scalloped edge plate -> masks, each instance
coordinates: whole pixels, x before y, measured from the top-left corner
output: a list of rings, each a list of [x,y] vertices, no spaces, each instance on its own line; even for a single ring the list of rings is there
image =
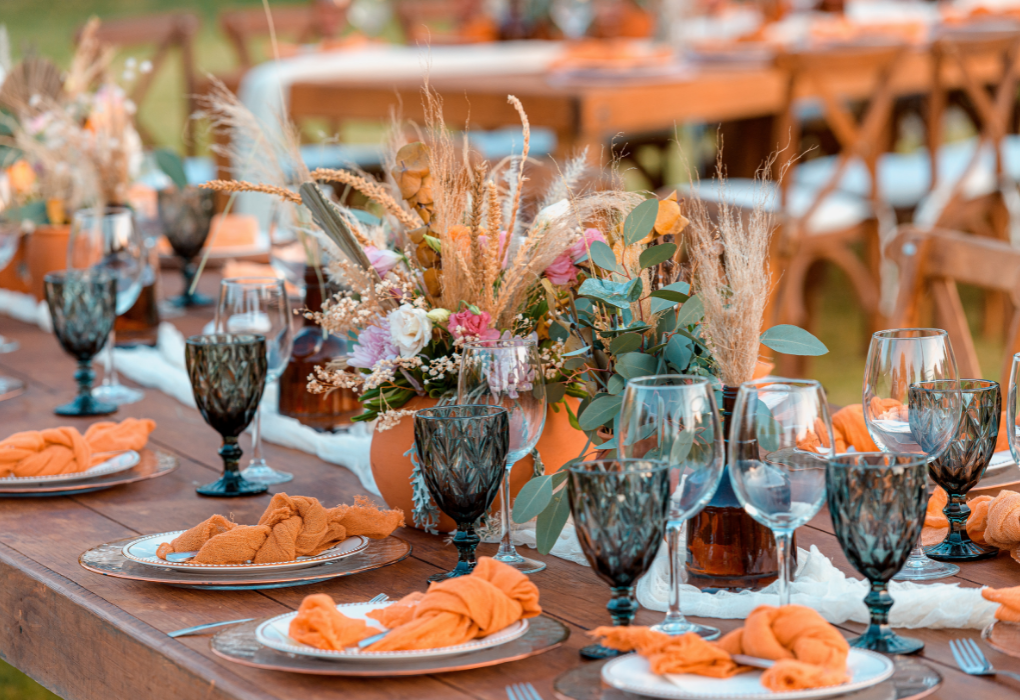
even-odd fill
[[[138,452],[131,450],[120,453],[95,466],[83,471],[65,474],[42,476],[18,477],[11,476],[0,478],[0,485],[21,485],[51,483],[69,481],[80,481],[109,475],[125,471],[137,465],[140,461],[140,456]]]

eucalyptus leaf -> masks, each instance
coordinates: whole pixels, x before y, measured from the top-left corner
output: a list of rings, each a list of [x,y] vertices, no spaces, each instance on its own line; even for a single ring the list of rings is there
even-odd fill
[[[578,290],[578,294],[583,297],[593,298],[620,309],[625,309],[629,308],[631,301],[628,296],[631,291],[631,283],[615,282],[593,278],[589,278],[584,281]]]
[[[773,452],[778,450],[781,441],[782,427],[776,420],[768,406],[761,400],[757,399],[756,413],[757,437],[759,445],[762,449],[768,452]]]
[[[652,292],[651,310],[654,314],[673,307],[678,303],[685,302],[689,299],[690,288],[689,284],[681,281],[666,286]]]
[[[610,352],[614,355],[618,355],[634,351],[640,348],[643,338],[641,334],[632,332],[620,335],[611,342],[609,348]]]
[[[656,329],[656,337],[661,338],[666,334],[671,333],[676,330],[676,314],[672,312],[662,313],[657,322]],[[655,300],[652,300],[654,310]]]
[[[569,358],[573,357],[584,356],[588,354],[592,346],[586,345],[578,349],[568,352],[562,354],[561,357]]]
[[[827,354],[829,349],[810,332],[796,326],[783,324],[768,329],[760,336],[760,342],[771,349],[784,354],[803,356],[817,356]]]
[[[584,410],[579,417],[579,424],[584,431],[597,429],[611,420],[618,414],[622,403],[622,396],[602,395],[595,398]]]
[[[632,352],[617,356],[615,368],[618,373],[627,379],[631,379],[654,374],[657,366],[657,361],[655,357],[639,352]]]
[[[593,241],[590,246],[590,253],[591,259],[597,266],[606,270],[613,271],[621,270],[613,252],[609,245],[602,241]]]
[[[701,299],[696,295],[689,298],[681,307],[677,316],[677,327],[684,327],[693,325],[699,323],[704,316],[704,308]]]
[[[546,393],[546,400],[548,404],[553,404],[559,402],[564,398],[566,391],[566,385],[562,382],[549,382],[544,385]]]
[[[183,190],[188,186],[188,182],[182,158],[172,148],[157,148],[152,152],[157,165],[161,171],[169,177],[178,190]]]
[[[639,255],[639,265],[641,269],[649,268],[662,263],[671,258],[675,253],[677,249],[677,245],[673,243],[664,243],[647,248]]]
[[[566,492],[567,488],[565,487],[555,493],[549,506],[539,514],[536,523],[536,542],[539,553],[548,554],[555,545],[570,513],[569,500]]]
[[[626,296],[629,302],[635,302],[639,300],[643,292],[643,283],[640,277],[637,277],[631,281],[627,289]],[[627,319],[626,323],[630,324],[631,319]],[[627,310],[629,313],[629,305]]]
[[[658,213],[658,199],[652,198],[637,205],[627,216],[624,223],[624,240],[627,245],[632,245],[647,237],[653,230]]]
[[[676,334],[671,337],[666,346],[665,353],[666,359],[677,367],[682,369],[687,367],[693,357],[693,345],[690,339],[678,334]]]
[[[612,395],[617,395],[625,388],[626,381],[620,374],[613,374],[609,379],[607,383],[607,392]]]
[[[563,363],[562,367],[568,371],[574,371],[585,365],[586,358],[578,357],[569,358]]]
[[[557,320],[550,324],[549,329],[549,336],[552,341],[565,341],[569,336],[569,330],[563,322]]]
[[[687,458],[693,445],[694,439],[694,434],[686,430],[676,435],[671,446],[669,456],[669,464],[674,466],[682,464]]]
[[[520,490],[514,502],[512,514],[515,523],[525,523],[537,517],[550,503],[553,497],[553,486],[551,476],[540,476],[529,480]]]

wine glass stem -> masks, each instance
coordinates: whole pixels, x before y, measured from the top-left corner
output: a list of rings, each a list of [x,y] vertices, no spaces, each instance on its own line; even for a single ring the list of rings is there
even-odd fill
[[[790,560],[789,552],[790,542],[790,533],[779,531],[774,531],[777,553],[779,569],[778,586],[779,602],[780,606],[790,605],[790,568],[789,564]]]
[[[261,448],[261,402],[260,402],[255,415],[253,422],[252,451],[251,465],[264,464]]]
[[[666,616],[660,626],[664,628],[673,626],[678,627],[686,626],[687,622],[681,610],[680,603],[681,569],[682,565],[681,556],[680,538],[684,521],[669,520],[667,524],[667,529],[666,533],[667,539],[669,566],[669,608]]]
[[[103,353],[103,360],[104,374],[102,384],[104,386],[119,386],[119,381],[116,370],[114,356],[114,349],[116,341],[116,335],[115,330],[111,330],[105,347]]]
[[[508,460],[505,471],[503,483],[501,487],[501,499],[502,503],[501,514],[502,536],[496,559],[513,559],[518,556],[512,541],[511,514],[511,502],[510,477],[514,463]]]

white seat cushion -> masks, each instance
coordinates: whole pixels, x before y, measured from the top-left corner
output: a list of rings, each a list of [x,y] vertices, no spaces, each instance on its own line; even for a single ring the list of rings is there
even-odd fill
[[[835,191],[826,197],[807,222],[807,231],[812,235],[829,233],[850,228],[867,220],[872,216],[870,204],[860,197],[845,192]],[[727,202],[744,209],[752,209],[762,198],[762,184],[751,179],[735,178],[726,181],[725,195]],[[816,190],[792,184],[788,192],[787,213],[794,218],[802,217],[815,200]],[[724,193],[717,180],[699,182],[694,187],[684,186],[677,188],[687,192],[693,191],[705,201],[720,201]],[[764,184],[766,188],[765,205],[772,211],[777,211],[779,206],[779,191],[774,182]]]

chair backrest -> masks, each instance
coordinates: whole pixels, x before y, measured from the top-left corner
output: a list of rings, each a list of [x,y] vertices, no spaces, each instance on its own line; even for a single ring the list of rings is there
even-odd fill
[[[144,45],[156,45],[156,52],[150,60],[152,68],[148,72],[140,73],[132,88],[130,96],[133,102],[141,107],[156,77],[172,51],[179,48],[184,82],[182,93],[186,101],[185,128],[188,132],[186,147],[190,151],[193,147],[190,131],[190,116],[194,109],[193,98],[195,79],[193,48],[194,37],[200,28],[200,21],[197,15],[186,12],[174,12],[121,19],[105,20],[101,23],[96,36],[100,42],[116,48]],[[136,119],[136,128],[145,144],[153,144],[153,137],[143,123]],[[80,28],[76,34],[76,42],[80,34]]]
[[[465,31],[474,20],[481,18],[481,3],[477,0],[398,0],[395,7],[395,13],[408,43],[413,44],[420,42],[439,43],[459,43],[478,39],[479,37],[466,36]]]
[[[928,128],[929,150],[932,161],[932,191],[938,193],[933,214],[927,217],[933,226],[944,226],[953,221],[946,219],[956,209],[968,178],[980,166],[989,148],[995,152],[995,172],[1000,181],[1005,174],[1002,161],[1002,146],[1015,114],[1018,85],[1020,81],[1020,29],[996,30],[952,30],[938,36],[932,46],[933,83]],[[961,176],[939,189],[938,154],[943,138],[943,119],[950,92],[959,86],[967,99],[969,113],[979,133],[977,146]]]
[[[272,9],[273,30],[277,36],[292,38],[301,44],[320,38],[332,38],[346,26],[345,9],[327,2],[295,6],[280,6]],[[248,70],[257,62],[252,41],[270,36],[270,27],[264,8],[257,8],[223,11],[219,16],[220,25],[234,50],[241,70]]]
[[[803,222],[811,217],[825,198],[838,188],[849,164],[858,158],[866,165],[871,179],[872,200],[879,201],[880,190],[876,183],[877,162],[888,141],[886,135],[891,123],[894,100],[892,81],[897,67],[906,49],[905,45],[863,45],[783,53],[776,57],[775,64],[785,75],[786,85],[783,110],[776,122],[775,141],[782,150],[775,166],[778,173],[800,153],[800,107],[805,96],[816,98],[821,104],[821,117],[833,133],[839,145],[836,164],[827,181],[816,187],[811,203],[799,220]],[[784,198],[790,184],[790,178],[783,178]],[[863,110],[854,110],[854,104],[867,103]],[[784,230],[798,231],[801,226],[784,226]],[[860,86],[866,81],[870,83],[870,89],[862,91]]]
[[[1007,386],[1012,355],[1020,351],[1020,251],[1001,241],[943,229],[923,230],[913,227],[901,227],[896,236],[886,247],[886,253],[899,267],[899,291],[895,310],[890,320],[890,327],[916,327],[921,324],[924,303],[929,299],[933,308],[935,325],[946,330],[950,337],[961,377],[979,379],[982,375],[973,340],[957,287],[961,283],[1008,294],[1012,301],[1014,310],[1007,334],[1005,355],[1002,366],[1003,387]]]

